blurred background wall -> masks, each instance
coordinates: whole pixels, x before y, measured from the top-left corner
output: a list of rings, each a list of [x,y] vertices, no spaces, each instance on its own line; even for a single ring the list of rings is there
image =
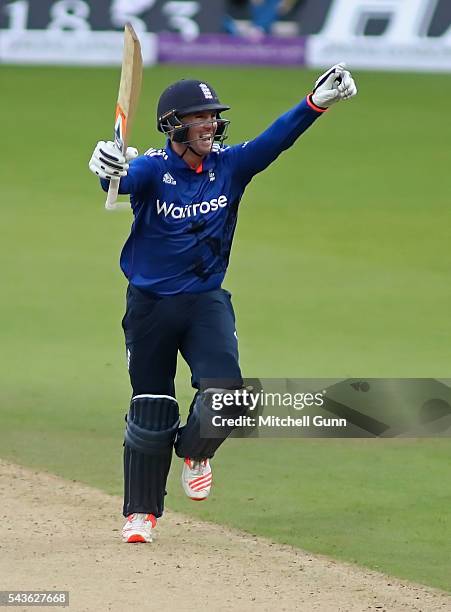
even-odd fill
[[[451,3],[446,0],[40,0],[1,0],[0,5],[0,61],[6,63],[116,65],[121,56],[120,31],[129,20],[141,36],[146,64],[174,62],[198,63],[326,66],[345,57],[356,68],[437,71],[451,71]]]

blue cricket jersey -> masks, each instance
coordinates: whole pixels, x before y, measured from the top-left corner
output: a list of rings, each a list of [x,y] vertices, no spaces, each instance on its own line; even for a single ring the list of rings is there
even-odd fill
[[[238,206],[247,185],[255,175],[263,170],[297,139],[317,118],[323,112],[313,105],[308,97],[278,119],[258,137],[242,144],[228,147],[213,146],[212,152],[204,159],[200,171],[193,170],[184,160],[173,151],[168,140],[165,149],[151,149],[131,162],[127,176],[120,180],[120,194],[129,194],[134,216],[130,234],[122,250],[120,262],[122,270],[132,285],[162,296],[186,293],[198,293],[220,288],[227,269],[232,242],[237,221]],[[103,190],[108,191],[109,180],[101,180]]]

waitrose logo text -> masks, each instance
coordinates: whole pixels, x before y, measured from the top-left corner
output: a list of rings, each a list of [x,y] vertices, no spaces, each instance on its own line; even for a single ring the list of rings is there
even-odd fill
[[[157,199],[156,203],[157,207],[157,214],[160,215],[162,214],[166,217],[170,216],[175,219],[180,219],[187,218],[201,214],[206,214],[217,211],[220,208],[226,207],[228,203],[227,196],[222,195],[217,198],[213,198],[209,201],[205,201],[196,203],[192,203],[184,206],[176,206],[174,202],[168,203]]]

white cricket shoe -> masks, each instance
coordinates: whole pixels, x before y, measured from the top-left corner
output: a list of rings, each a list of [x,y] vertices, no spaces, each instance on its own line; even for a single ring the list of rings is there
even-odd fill
[[[156,525],[156,519],[152,514],[138,513],[134,513],[129,515],[122,531],[123,541],[129,543],[148,543],[152,542],[152,530]]]
[[[188,497],[195,501],[201,501],[206,499],[210,493],[212,482],[212,472],[209,459],[195,460],[189,458],[185,458],[181,477],[183,489]]]

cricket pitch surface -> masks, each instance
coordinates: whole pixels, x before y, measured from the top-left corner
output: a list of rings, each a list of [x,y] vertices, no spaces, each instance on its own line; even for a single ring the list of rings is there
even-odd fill
[[[207,610],[215,612],[232,611],[301,611],[341,612],[373,610],[422,612],[451,610],[451,597],[446,593],[390,577],[227,528],[206,523],[168,511],[158,525],[153,544],[125,544],[121,542],[121,499],[79,483],[0,461],[1,520],[0,525],[0,590],[69,590],[71,612],[137,611],[141,610],[185,612]],[[14,610],[30,610],[34,607],[14,607]],[[38,609],[60,609],[53,606]]]

